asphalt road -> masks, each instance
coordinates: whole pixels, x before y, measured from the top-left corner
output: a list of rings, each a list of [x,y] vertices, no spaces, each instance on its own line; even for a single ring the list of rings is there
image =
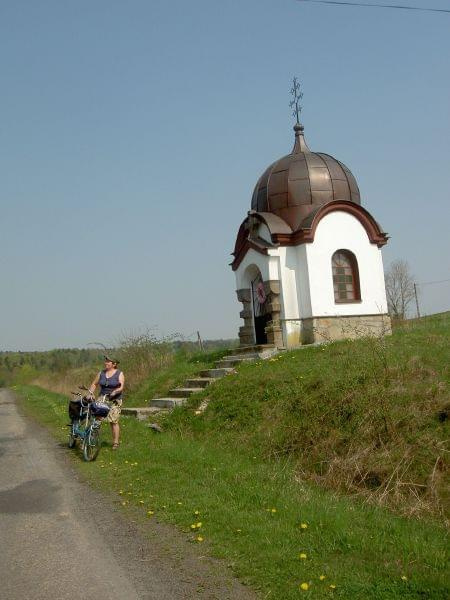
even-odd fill
[[[171,527],[152,521],[145,532],[139,524],[122,516],[112,503],[80,481],[68,457],[68,451],[36,425],[21,415],[11,392],[0,389],[0,597],[10,600],[64,600],[68,599],[123,600],[177,600],[195,598],[203,600],[254,600],[254,594],[234,579],[224,564],[200,555],[199,547],[188,543],[182,535]]]

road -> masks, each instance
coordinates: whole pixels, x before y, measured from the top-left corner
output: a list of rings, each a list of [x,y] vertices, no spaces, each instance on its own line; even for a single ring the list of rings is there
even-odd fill
[[[10,600],[70,600],[76,599],[117,600],[176,600],[196,598],[203,600],[254,600],[255,596],[250,590],[236,581],[222,563],[200,555],[198,546],[188,543],[182,534],[168,526],[152,521],[144,533],[137,524],[123,516],[111,503],[80,480],[68,457],[68,450],[20,413],[12,392],[0,389],[0,567],[1,597]]]

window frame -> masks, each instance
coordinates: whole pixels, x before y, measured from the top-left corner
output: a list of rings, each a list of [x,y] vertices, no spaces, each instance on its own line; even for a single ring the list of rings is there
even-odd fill
[[[332,276],[334,303],[337,304],[347,304],[362,303],[361,296],[359,273],[358,263],[355,254],[349,250],[345,249],[338,249],[333,254],[331,258]],[[354,298],[352,299],[341,299],[336,297],[338,292],[335,288],[335,274],[334,270],[335,268],[334,261],[336,254],[343,254],[348,260],[351,271],[353,292]]]

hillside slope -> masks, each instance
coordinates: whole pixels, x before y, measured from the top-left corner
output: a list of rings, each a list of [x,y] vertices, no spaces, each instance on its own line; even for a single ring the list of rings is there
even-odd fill
[[[355,493],[388,505],[405,514],[426,514],[443,515],[448,507],[448,489],[445,485],[448,427],[449,398],[448,394],[449,368],[450,312],[403,324],[389,337],[340,342],[283,353],[270,360],[241,366],[237,375],[226,377],[200,395],[193,397],[188,407],[174,412],[166,422],[167,427],[197,436],[220,437],[226,431],[231,433],[237,444],[249,446],[266,458],[275,459],[289,457],[296,461],[298,480],[312,480],[326,487],[348,493]],[[193,410],[204,397],[211,399],[207,411],[199,417]]]

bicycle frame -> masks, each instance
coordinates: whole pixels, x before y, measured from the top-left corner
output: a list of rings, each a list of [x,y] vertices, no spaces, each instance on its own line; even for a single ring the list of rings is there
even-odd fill
[[[79,439],[85,460],[95,460],[99,450],[99,430],[101,426],[102,419],[99,419],[92,415],[90,404],[93,399],[92,395],[88,400],[85,401],[81,393],[77,392],[73,394],[80,400],[80,406],[79,417],[73,420],[71,426],[71,431],[69,437],[69,447],[73,448],[76,444],[76,440]]]

